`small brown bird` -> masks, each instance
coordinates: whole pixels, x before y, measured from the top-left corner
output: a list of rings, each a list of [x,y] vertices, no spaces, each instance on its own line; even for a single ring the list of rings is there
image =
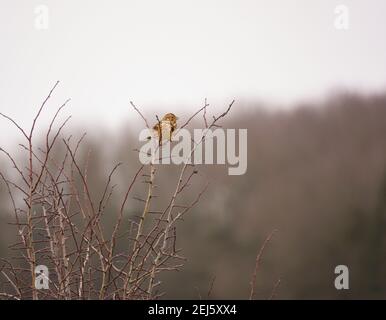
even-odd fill
[[[163,117],[155,126],[154,124],[153,130],[155,131],[155,135],[158,137],[159,141],[159,145],[162,145],[162,142],[166,140],[172,141],[172,136],[175,131],[177,127],[177,123],[178,117],[177,117],[172,113],[168,113],[163,116]]]

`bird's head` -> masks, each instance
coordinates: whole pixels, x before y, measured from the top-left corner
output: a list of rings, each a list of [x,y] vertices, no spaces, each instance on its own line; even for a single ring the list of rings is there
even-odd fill
[[[178,121],[178,117],[177,117],[172,113],[167,113],[167,115],[166,113],[162,119],[162,121],[169,121],[174,123],[174,121],[175,123],[177,119]]]

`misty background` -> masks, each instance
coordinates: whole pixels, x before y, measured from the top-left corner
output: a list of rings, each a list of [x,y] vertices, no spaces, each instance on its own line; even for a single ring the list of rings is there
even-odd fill
[[[95,194],[99,191],[108,171],[116,162],[123,161],[125,166],[119,177],[122,184],[128,183],[139,165],[138,156],[132,149],[138,147],[137,133],[142,127],[141,120],[127,102],[133,100],[150,121],[167,112],[174,112],[183,122],[208,99],[210,114],[220,113],[234,98],[236,102],[223,127],[248,129],[248,172],[242,176],[228,176],[225,166],[199,166],[199,180],[210,179],[210,188],[199,204],[179,226],[178,242],[188,260],[182,271],[165,275],[163,286],[169,298],[204,298],[215,275],[212,298],[247,298],[256,255],[267,235],[274,229],[278,230],[266,249],[257,275],[256,298],[266,299],[279,278],[276,298],[384,298],[386,285],[382,272],[385,266],[386,162],[386,48],[381,32],[386,29],[386,4],[382,1],[271,1],[84,1],[80,4],[75,1],[21,1],[0,0],[0,112],[12,116],[25,128],[29,128],[34,114],[57,79],[61,81],[38,125],[41,130],[56,110],[67,98],[72,98],[64,113],[74,116],[64,134],[80,135],[88,131],[82,158],[92,149]],[[0,256],[5,256],[14,231],[7,223],[11,219],[10,205],[5,186],[0,184]],[[19,154],[17,131],[2,119],[0,125],[0,146]],[[350,290],[337,291],[334,286],[334,267],[340,264],[348,265],[350,272]],[[335,8],[344,3],[349,11],[349,29],[335,29]],[[48,10],[48,28],[36,28],[36,20],[42,12],[35,9],[43,4]],[[177,169],[171,166],[161,179],[177,179]],[[140,206],[132,199],[129,215],[134,215]],[[10,171],[4,156],[0,160],[0,169]],[[194,124],[202,128],[202,121]]]

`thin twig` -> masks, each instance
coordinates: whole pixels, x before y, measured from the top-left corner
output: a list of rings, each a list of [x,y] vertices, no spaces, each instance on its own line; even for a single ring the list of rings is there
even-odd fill
[[[271,240],[274,235],[277,231],[276,229],[270,233],[263,243],[256,257],[255,267],[254,270],[250,284],[251,286],[250,295],[249,299],[252,300],[254,299],[255,294],[255,290],[257,273],[263,253],[267,245]]]

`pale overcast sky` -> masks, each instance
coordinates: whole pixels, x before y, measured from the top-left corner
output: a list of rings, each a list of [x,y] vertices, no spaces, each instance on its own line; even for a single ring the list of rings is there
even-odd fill
[[[147,111],[158,106],[170,106],[178,114],[181,109],[197,108],[206,97],[217,105],[230,99],[273,101],[288,106],[300,100],[318,98],[336,87],[362,90],[368,93],[386,89],[386,0],[349,0],[343,1],[321,0],[201,0],[75,1],[0,0],[0,111],[15,116],[23,125],[30,121],[33,113],[57,79],[61,81],[51,105],[55,106],[69,97],[73,98],[68,110],[79,121],[101,121],[111,125],[130,117],[127,103],[130,98]],[[349,8],[349,29],[345,31],[334,28],[334,9],[341,3]],[[35,27],[37,15],[34,11],[39,4],[48,7],[48,30],[40,30]],[[4,122],[0,122],[0,134],[5,132]]]

